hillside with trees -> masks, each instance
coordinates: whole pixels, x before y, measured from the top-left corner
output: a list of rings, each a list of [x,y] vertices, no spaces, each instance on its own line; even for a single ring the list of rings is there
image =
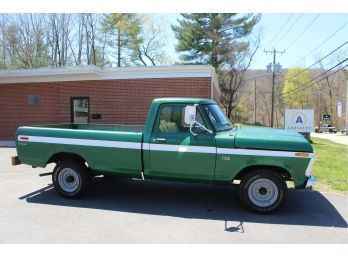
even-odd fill
[[[54,67],[88,65],[94,65],[102,67],[114,67],[138,65],[152,66],[166,63],[167,58],[164,49],[166,42],[162,25],[153,21],[150,15],[140,14],[59,14],[55,13],[47,14],[0,14],[0,69],[29,69],[45,67]]]
[[[193,13],[181,14],[176,23],[170,27],[175,36],[176,41],[169,42],[163,23],[154,20],[153,15],[126,13],[101,14],[85,13],[78,14],[40,13],[23,13],[19,14],[0,14],[0,70],[92,65],[103,67],[178,65],[193,64],[198,65],[205,64],[212,65],[217,73],[221,91],[220,104],[231,121],[269,126],[271,122],[271,106],[272,74],[264,70],[250,70],[256,52],[260,52],[261,33],[255,29],[262,17],[258,14],[214,13]],[[274,125],[280,128],[284,123],[284,108],[310,108],[316,111],[315,123],[318,124],[322,114],[331,114],[333,125],[343,129],[345,113],[339,118],[336,110],[339,100],[345,107],[348,74],[347,70],[348,40],[323,58],[318,52],[310,52],[317,61],[314,65],[307,67],[290,67],[276,73],[275,80],[274,115]],[[180,60],[173,62],[166,49],[168,44],[175,44]]]

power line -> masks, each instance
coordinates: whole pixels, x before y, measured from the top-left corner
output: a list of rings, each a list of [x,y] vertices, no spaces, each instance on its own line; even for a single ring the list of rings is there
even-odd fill
[[[320,82],[325,79],[326,79],[326,77],[329,77],[346,68],[347,66],[348,68],[348,64],[339,69],[334,72],[333,72],[325,77],[305,87],[301,89],[297,92],[294,92],[289,95],[292,95],[298,93],[299,91],[303,91],[302,90],[314,85],[315,84]]]
[[[297,63],[301,60],[302,60],[309,55],[313,53],[313,52],[319,48],[330,39],[346,26],[348,23],[348,21],[347,21],[332,34],[327,38],[323,41],[317,46],[312,50],[309,52],[304,56],[299,59],[296,63]]]
[[[250,81],[254,81],[256,79],[269,78],[269,76],[267,75],[263,75],[265,76],[259,76],[248,79],[244,79],[241,81],[245,82]]]
[[[275,44],[276,47],[288,34],[297,23],[299,20],[303,15],[304,14],[300,14],[290,27],[286,32],[287,33],[284,33],[283,37],[280,38]]]
[[[335,49],[333,50],[325,56],[321,58],[321,59],[309,66],[303,70],[295,74],[290,77],[280,81],[281,82],[277,82],[279,83],[286,82],[284,81],[289,80],[301,74],[307,70],[308,70],[325,59],[329,56],[333,54],[333,53],[337,51],[345,45],[348,44],[348,41],[345,42]]]
[[[270,43],[265,46],[270,45],[271,45],[272,42],[276,39],[278,35],[283,29],[287,24],[293,15],[294,14],[290,14],[284,24],[280,27],[279,31],[275,34],[274,38],[269,42]]]
[[[289,94],[290,93],[294,91],[296,91],[301,88],[314,81],[318,78],[325,74],[329,71],[335,68],[343,63],[348,60],[348,58],[345,59],[339,63],[332,67],[326,71],[320,74],[316,77],[302,85],[285,93],[283,95]]]
[[[290,46],[300,38],[304,33],[304,32],[308,30],[308,28],[310,28],[314,22],[318,19],[321,14],[318,14],[299,34],[296,38],[287,45],[285,49],[288,49],[289,47]]]
[[[323,75],[332,70],[343,63],[348,60],[348,58],[345,59],[334,66],[332,67],[328,70],[320,74],[314,78],[302,85],[287,92],[283,94],[278,95],[279,98],[281,95],[285,96],[283,95],[294,94],[291,92],[298,91],[294,93],[298,93],[299,92],[298,90],[304,87],[309,84],[312,85],[314,85],[309,83],[311,83]],[[347,65],[340,69],[339,69],[335,72],[329,75],[330,76],[334,74],[340,70],[341,70],[348,66],[348,65]],[[324,78],[320,80],[315,82],[316,83],[320,82],[321,81],[326,78]]]
[[[262,93],[271,95],[271,91],[263,90],[257,90],[257,93]],[[239,92],[243,93],[254,94],[255,91],[246,90],[242,90]]]
[[[291,18],[294,14],[290,14],[286,20],[280,28],[272,39],[273,40],[269,41],[269,43],[264,45],[264,47],[267,47],[273,43],[273,42],[277,37],[280,33],[286,26],[290,20]],[[262,60],[262,63],[265,59],[265,56],[263,56],[261,60]]]

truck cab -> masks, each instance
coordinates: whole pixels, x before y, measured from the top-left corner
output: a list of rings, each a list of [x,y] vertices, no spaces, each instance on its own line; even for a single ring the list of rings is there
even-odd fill
[[[151,108],[156,110],[154,114],[149,116],[147,123],[153,124],[149,131],[144,130],[144,174],[148,177],[168,177],[187,180],[213,181],[215,168],[216,156],[216,144],[213,124],[208,120],[209,116],[206,113],[208,106],[217,106],[214,101],[203,99],[179,99],[174,98],[170,99],[156,99],[153,103]],[[196,114],[195,118],[197,122],[193,124],[189,124],[185,122],[185,111],[187,106],[192,106],[196,104]],[[229,120],[219,121],[215,121],[221,123],[227,123]],[[227,126],[232,126],[229,122]]]

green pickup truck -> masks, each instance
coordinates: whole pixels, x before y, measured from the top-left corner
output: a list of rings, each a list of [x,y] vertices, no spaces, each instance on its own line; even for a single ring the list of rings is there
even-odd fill
[[[131,178],[213,183],[218,184],[239,184],[239,196],[243,205],[253,211],[260,213],[269,213],[278,209],[285,200],[287,187],[286,181],[293,181],[296,189],[310,187],[315,180],[311,173],[314,155],[313,149],[307,140],[298,133],[268,128],[239,128],[230,122],[215,101],[207,99],[179,98],[162,98],[153,100],[144,126],[120,125],[70,124],[19,127],[16,133],[16,146],[18,156],[13,157],[14,164],[26,164],[36,167],[44,167],[49,163],[56,163],[53,173],[46,173],[52,176],[53,184],[58,193],[67,198],[76,198],[82,195],[88,187],[92,176],[123,176]]]

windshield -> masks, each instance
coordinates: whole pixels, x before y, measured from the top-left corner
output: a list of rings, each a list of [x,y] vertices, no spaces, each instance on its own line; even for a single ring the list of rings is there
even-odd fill
[[[233,128],[234,127],[219,106],[215,104],[209,104],[207,105],[203,105],[203,107],[208,116],[216,131],[220,131],[229,130]]]

